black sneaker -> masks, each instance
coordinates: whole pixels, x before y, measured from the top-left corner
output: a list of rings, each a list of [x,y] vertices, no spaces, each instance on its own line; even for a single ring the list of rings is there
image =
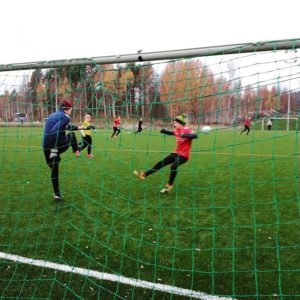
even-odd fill
[[[55,203],[61,203],[62,201],[62,195],[61,197],[60,193],[58,193],[54,195],[54,199]]]

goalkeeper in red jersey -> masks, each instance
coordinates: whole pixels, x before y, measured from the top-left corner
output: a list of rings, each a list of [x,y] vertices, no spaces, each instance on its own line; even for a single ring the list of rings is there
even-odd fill
[[[167,165],[171,165],[171,170],[168,182],[165,186],[161,191],[161,193],[166,193],[170,192],[173,187],[173,184],[177,174],[177,168],[188,161],[190,157],[190,151],[192,143],[192,140],[197,138],[197,134],[193,132],[190,128],[186,126],[185,117],[185,113],[176,117],[174,123],[174,131],[168,131],[164,129],[160,130],[162,134],[171,135],[176,137],[176,147],[173,153],[170,154],[162,160],[157,163],[150,169],[144,172],[144,171],[139,172],[135,170],[134,174],[143,180],[148,176],[156,172]]]

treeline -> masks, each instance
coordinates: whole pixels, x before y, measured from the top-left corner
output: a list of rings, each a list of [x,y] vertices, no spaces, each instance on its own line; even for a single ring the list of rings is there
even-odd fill
[[[94,117],[113,118],[119,114],[129,119],[133,117],[141,117],[149,119],[171,119],[182,112],[186,112],[191,123],[216,123],[229,124],[251,112],[261,113],[273,110],[285,114],[288,110],[288,102],[292,111],[298,111],[300,107],[300,92],[290,92],[279,84],[275,86],[261,85],[255,86],[242,86],[242,80],[231,75],[225,76],[214,74],[210,68],[203,65],[199,59],[192,59],[166,63],[162,71],[158,73],[152,64],[96,65],[74,66],[43,70],[39,69],[33,71],[28,79],[18,88],[0,95],[0,118],[7,121],[12,120],[16,112],[23,112],[33,120],[41,121],[56,109],[56,105],[63,99],[70,99],[74,105],[74,118],[80,118],[87,113],[92,113]]]
[[[68,99],[72,101],[74,105],[74,116],[75,118],[88,112],[100,117],[114,117],[119,114],[129,117],[133,115],[138,115],[146,117],[163,117],[163,108],[160,104],[158,85],[158,77],[153,68],[150,64],[141,66],[132,64],[128,64],[123,66],[106,65],[96,66],[79,66],[63,67],[55,69],[43,70],[38,69],[33,71],[26,87],[22,87],[20,91],[13,90],[11,93],[7,92],[0,97],[0,115],[3,119],[6,112],[8,119],[13,118],[13,113],[19,111],[25,111],[26,115],[31,115],[34,119],[41,120],[55,110],[57,104],[63,99]]]

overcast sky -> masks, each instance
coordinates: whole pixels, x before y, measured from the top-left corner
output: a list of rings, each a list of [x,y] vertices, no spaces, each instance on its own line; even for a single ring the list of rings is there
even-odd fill
[[[295,0],[247,0],[151,0],[69,0],[5,0],[1,2],[0,35],[1,39],[0,50],[0,64],[34,61],[64,59],[135,53],[141,48],[145,52],[193,48],[270,40],[300,38],[299,14],[300,2]]]

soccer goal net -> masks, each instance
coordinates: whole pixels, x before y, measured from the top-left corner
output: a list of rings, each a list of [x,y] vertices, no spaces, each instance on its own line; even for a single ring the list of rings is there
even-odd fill
[[[294,130],[298,131],[300,127],[299,126],[299,120],[300,118],[278,117],[274,118],[274,121],[271,116],[270,118],[265,118],[261,119],[261,130]]]
[[[300,299],[300,142],[299,135],[300,89],[299,40],[289,40],[162,52],[44,62],[0,65],[0,214],[0,265],[0,298],[7,299],[255,299]],[[69,117],[71,124],[82,126],[83,130],[72,131],[77,140],[64,154],[56,152],[58,138],[70,132],[62,125]],[[47,153],[43,151],[42,141],[54,134],[55,140]],[[59,182],[59,197],[54,183]]]

